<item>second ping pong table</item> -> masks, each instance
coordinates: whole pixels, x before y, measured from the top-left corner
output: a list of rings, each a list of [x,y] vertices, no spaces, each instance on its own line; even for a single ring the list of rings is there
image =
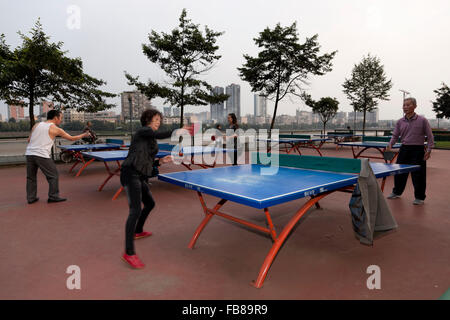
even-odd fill
[[[88,151],[99,151],[114,150],[118,150],[124,148],[128,148],[130,144],[128,143],[121,144],[119,143],[101,143],[96,144],[83,144],[61,145],[56,146],[61,149],[63,153],[66,152],[72,156],[75,162],[69,170],[69,174],[80,162],[84,165],[77,171],[76,177],[80,176],[83,171],[90,163],[87,162],[82,153]]]
[[[393,157],[390,159],[386,159],[383,154],[388,146],[389,142],[373,141],[363,141],[361,142],[342,142],[337,144],[340,146],[351,146],[354,159],[355,158],[364,158],[381,159],[388,163],[393,163],[398,155],[398,150],[401,146],[401,143],[397,143],[392,146],[392,149],[395,149]],[[382,156],[367,155],[363,155],[364,151],[374,149],[378,151]]]
[[[297,152],[300,156],[301,154],[300,148],[311,148],[317,151],[320,156],[322,156],[320,149],[324,143],[332,139],[326,138],[312,138],[309,136],[295,135],[291,136],[285,135],[280,135],[280,137],[272,139],[258,139],[258,141],[267,141],[267,151],[269,154],[272,150],[273,146],[278,146],[280,151],[283,151],[289,154],[292,152]]]
[[[313,205],[317,205],[319,200],[336,191],[351,192],[357,182],[359,173],[361,169],[361,159],[335,158],[279,154],[279,167],[275,168],[261,165],[257,153],[252,153],[252,164],[217,168],[202,170],[159,174],[158,178],[163,181],[195,191],[199,199],[205,215],[195,232],[190,241],[188,247],[193,249],[199,236],[213,216],[219,216],[263,233],[269,236],[273,243],[261,267],[256,280],[251,284],[260,289],[277,254],[293,229],[301,218]],[[310,198],[294,215],[278,235],[269,212],[269,207],[305,197]],[[249,221],[231,215],[218,210],[228,201],[263,210],[266,218],[266,228]],[[370,163],[373,171],[377,178],[418,170],[420,166],[377,163]],[[207,207],[203,194],[211,195],[220,199],[214,207]],[[271,174],[263,174],[266,170],[275,170]]]

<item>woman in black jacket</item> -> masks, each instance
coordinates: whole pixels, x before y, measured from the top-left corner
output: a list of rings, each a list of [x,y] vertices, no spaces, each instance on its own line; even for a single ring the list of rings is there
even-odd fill
[[[126,224],[125,252],[122,257],[128,264],[134,268],[142,268],[145,266],[136,254],[134,248],[134,240],[146,237],[151,236],[151,232],[144,231],[143,226],[150,212],[155,207],[155,202],[150,191],[148,183],[148,178],[155,176],[159,165],[164,163],[168,163],[172,161],[172,156],[167,156],[159,160],[154,158],[158,152],[158,145],[156,139],[163,139],[171,137],[172,133],[168,132],[156,133],[160,125],[162,116],[160,112],[154,109],[148,109],[143,112],[140,120],[142,127],[133,135],[128,155],[122,165],[120,179],[127,195],[129,207],[129,215]],[[144,206],[141,210],[141,200]]]

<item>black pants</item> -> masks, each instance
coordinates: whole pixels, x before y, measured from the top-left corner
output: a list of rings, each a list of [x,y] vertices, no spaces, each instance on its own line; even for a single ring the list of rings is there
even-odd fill
[[[425,200],[426,196],[425,194],[426,188],[426,162],[424,159],[425,149],[424,151],[424,146],[418,145],[404,145],[401,146],[397,160],[397,164],[405,164],[420,165],[420,169],[417,171],[411,172],[411,175],[414,188],[414,192],[415,198],[421,200]],[[394,176],[394,185],[393,192],[397,195],[401,195],[405,189],[409,173],[399,174]]]
[[[38,167],[44,174],[49,184],[48,199],[55,199],[59,198],[59,189],[58,172],[55,164],[52,159],[35,156],[30,156],[26,155],[27,173],[27,181],[26,185],[27,199],[29,202],[35,200],[37,197],[37,175]]]
[[[125,233],[125,243],[126,253],[129,255],[135,255],[134,244],[134,234],[143,232],[143,227],[150,212],[155,207],[155,202],[153,198],[147,181],[137,174],[133,174],[125,180],[121,175],[121,181],[127,181],[123,185],[126,192],[129,206],[129,215],[126,222]],[[145,207],[141,208],[141,202],[142,202]]]

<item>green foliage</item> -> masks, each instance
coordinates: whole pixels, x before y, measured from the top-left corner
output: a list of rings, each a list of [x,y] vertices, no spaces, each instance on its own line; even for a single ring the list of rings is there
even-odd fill
[[[318,114],[323,124],[323,131],[325,134],[326,126],[327,122],[335,117],[338,111],[338,107],[339,103],[335,98],[327,97],[323,97],[318,101],[313,100],[309,94],[304,93],[302,96],[305,102],[305,104],[312,108],[312,112]]]
[[[436,114],[437,119],[438,118],[450,118],[450,88],[444,83],[442,83],[442,87],[433,91],[437,94],[436,101],[431,103],[433,103],[433,110]]]
[[[356,111],[364,112],[363,127],[363,134],[365,129],[366,112],[372,112],[377,106],[379,100],[389,100],[389,96],[388,92],[392,88],[392,84],[391,80],[387,80],[384,70],[384,66],[381,64],[379,59],[368,54],[360,63],[354,66],[351,77],[350,79],[346,79],[343,85],[344,91],[350,101],[353,108]]]
[[[4,100],[9,104],[19,104],[25,106],[29,106],[30,128],[35,124],[33,106],[42,99],[51,100],[62,105],[66,108],[74,108],[80,111],[95,112],[111,108],[114,104],[108,104],[104,98],[116,97],[115,94],[102,91],[98,88],[107,82],[94,78],[84,73],[81,58],[70,58],[66,56],[67,52],[62,50],[63,42],[53,43],[49,42],[49,38],[44,32],[39,19],[32,30],[30,38],[19,32],[22,39],[22,45],[11,51],[5,42],[3,34],[0,40],[0,99]]]
[[[0,132],[21,132],[28,131],[29,129],[29,121],[23,121],[25,120],[17,121],[15,120],[17,119],[12,118],[7,122],[0,122]]]
[[[271,126],[271,130],[274,125],[278,106],[278,102],[288,95],[300,96],[303,91],[302,85],[307,84],[308,75],[322,75],[332,70],[332,65],[331,61],[335,55],[336,51],[328,54],[318,55],[320,47],[317,40],[318,34],[306,39],[304,43],[299,43],[296,22],[289,26],[284,28],[278,23],[274,29],[267,28],[259,34],[259,37],[254,39],[256,45],[260,48],[262,48],[257,57],[252,57],[246,54],[243,55],[246,61],[242,67],[238,69],[242,80],[249,82],[253,92],[258,92],[267,98],[275,100],[275,106]]]
[[[151,80],[146,84],[138,81],[138,77],[134,77],[129,74],[125,73],[129,85],[133,85],[150,99],[157,97],[165,98],[165,103],[181,108],[181,128],[183,124],[184,105],[206,105],[225,101],[228,96],[224,94],[217,95],[212,92],[212,86],[205,81],[199,80],[198,76],[210,70],[221,57],[215,53],[219,48],[216,44],[216,39],[224,32],[214,32],[206,26],[204,35],[200,30],[198,26],[186,18],[187,14],[184,8],[179,19],[179,26],[169,34],[162,32],[160,34],[152,30],[148,37],[149,43],[143,45],[143,52],[152,63],[156,63],[166,74],[169,80],[165,86]]]

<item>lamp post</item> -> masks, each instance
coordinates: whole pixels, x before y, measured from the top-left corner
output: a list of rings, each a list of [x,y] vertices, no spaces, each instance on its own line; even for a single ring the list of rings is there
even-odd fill
[[[410,92],[400,89],[399,91],[403,93],[403,99],[404,101],[407,93],[409,96]]]
[[[130,116],[130,139],[131,139],[133,134],[132,121],[132,99],[130,94],[128,97],[129,104]]]

